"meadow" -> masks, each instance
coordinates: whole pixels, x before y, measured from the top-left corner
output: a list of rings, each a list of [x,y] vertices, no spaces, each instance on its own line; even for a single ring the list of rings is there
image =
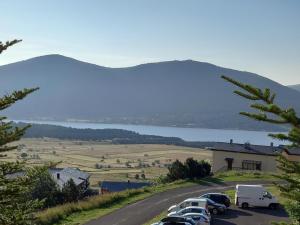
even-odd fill
[[[212,160],[211,152],[201,149],[167,145],[141,144],[117,145],[110,142],[80,141],[43,138],[24,138],[16,143],[20,147],[16,150],[6,153],[8,156],[0,158],[0,160],[5,161],[26,160],[28,165],[41,165],[51,161],[56,163],[59,162],[58,167],[75,167],[90,173],[91,175],[90,181],[92,186],[97,186],[99,181],[108,180],[134,180],[137,173],[141,178],[141,174],[145,174],[146,180],[152,180],[167,173],[167,166],[177,159],[183,161],[189,157],[199,160]]]

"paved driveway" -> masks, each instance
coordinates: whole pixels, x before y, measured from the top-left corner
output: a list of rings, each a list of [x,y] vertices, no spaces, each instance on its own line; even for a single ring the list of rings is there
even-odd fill
[[[225,215],[219,215],[214,217],[212,225],[270,225],[271,221],[275,221],[277,222],[285,220],[286,221],[288,216],[286,212],[281,208],[280,208],[276,210],[272,210],[264,208],[255,208],[243,209],[234,206],[230,207]]]
[[[229,183],[201,185],[197,185],[189,187],[174,189],[154,195],[146,199],[124,207],[98,219],[90,221],[85,225],[142,225],[170,207],[172,205],[182,201],[187,198],[201,195],[208,192],[220,192],[235,188],[236,182],[231,182]],[[235,224],[240,225],[256,225],[269,224],[268,222],[284,218],[287,216],[281,211],[276,211],[244,210],[233,208],[226,215],[222,215],[215,218],[214,225],[231,225]],[[243,182],[241,183],[256,184],[267,184],[271,182],[259,182]]]

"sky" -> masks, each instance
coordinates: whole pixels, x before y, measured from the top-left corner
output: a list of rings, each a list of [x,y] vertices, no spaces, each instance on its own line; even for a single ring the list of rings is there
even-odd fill
[[[0,56],[0,65],[6,64],[46,54],[60,54],[104,66],[113,67],[123,67],[152,62],[190,59],[203,62],[207,62],[229,68],[257,73],[283,84],[300,84],[300,0],[294,0],[87,0],[83,1],[75,0],[28,0],[24,1],[12,0],[8,1],[0,0],[1,9],[0,20],[0,40],[4,41],[16,38],[24,40],[23,42],[11,48]]]

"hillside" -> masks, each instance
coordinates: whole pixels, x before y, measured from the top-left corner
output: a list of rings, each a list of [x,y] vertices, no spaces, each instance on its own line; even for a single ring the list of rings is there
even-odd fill
[[[115,144],[119,144],[123,143],[130,144],[171,144],[184,145],[186,142],[179,138],[173,137],[165,137],[153,135],[144,135],[131,131],[124,130],[120,129],[80,129],[60,126],[43,124],[32,124],[30,130],[29,128],[23,137],[30,138],[52,138],[66,140],[72,140],[95,141],[108,141]],[[23,123],[16,123],[15,126],[19,127],[23,127],[29,124]]]
[[[291,85],[287,86],[295,90],[300,91],[300,84],[296,85]]]
[[[260,87],[269,87],[277,93],[279,103],[288,106],[294,106],[299,111],[300,107],[299,102],[300,93],[256,74],[228,69],[205,63],[188,60],[184,61],[173,61],[145,64],[124,68],[107,68],[83,62],[59,55],[47,55],[7,65],[0,66],[0,75],[1,79],[0,94],[6,93],[16,89],[39,86],[41,89],[23,101],[17,104],[5,112],[10,118],[38,120],[42,119],[63,121],[68,119],[115,123],[146,124],[170,126],[216,128],[247,129],[258,130],[275,128],[239,116],[238,111],[248,110],[248,103],[232,94],[233,87],[219,78],[223,74]]]

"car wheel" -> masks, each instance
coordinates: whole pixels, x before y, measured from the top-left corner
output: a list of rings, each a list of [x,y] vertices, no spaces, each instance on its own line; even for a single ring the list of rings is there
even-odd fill
[[[242,208],[244,208],[244,209],[249,207],[248,203],[242,203]]]
[[[217,215],[218,213],[218,211],[215,207],[212,211],[213,216],[214,215]]]
[[[273,210],[277,209],[277,204],[272,203],[272,204],[269,205],[269,208]]]

